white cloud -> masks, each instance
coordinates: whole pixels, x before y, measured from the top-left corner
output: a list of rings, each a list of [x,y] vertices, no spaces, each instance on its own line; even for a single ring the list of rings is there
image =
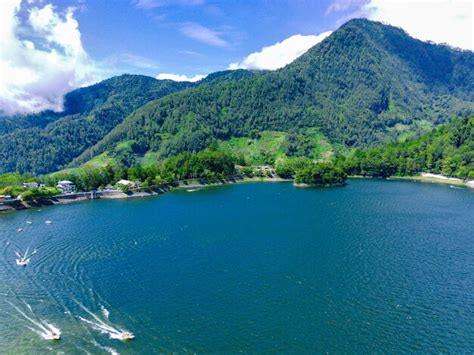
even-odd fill
[[[209,45],[219,47],[228,47],[228,42],[222,38],[222,33],[213,30],[196,23],[186,23],[180,29],[182,33],[186,36],[190,38]]]
[[[0,112],[8,114],[34,112],[46,109],[61,110],[63,95],[75,88],[90,83],[96,79],[98,74],[96,67],[83,48],[81,41],[81,34],[72,9],[67,9],[65,15],[59,15],[51,4],[40,7],[28,7],[29,16],[22,21],[18,15],[21,6],[29,6],[20,0],[2,0],[0,6]]]
[[[336,0],[327,8],[326,15],[335,12],[345,13],[344,20],[354,17],[364,17],[403,28],[407,33],[414,37],[425,41],[429,40],[438,43],[445,43],[458,48],[474,50],[474,2],[470,0]]]
[[[268,70],[275,70],[281,68],[290,63],[303,54],[309,49],[326,38],[331,34],[331,30],[317,35],[294,35],[286,39],[271,46],[265,47],[260,51],[251,54],[238,63],[233,63],[229,65],[228,69],[245,69]]]
[[[168,73],[161,73],[156,76],[156,79],[163,80],[171,80],[180,82],[184,81],[191,82],[195,82],[203,79],[208,75],[196,75],[192,77],[189,77],[185,75],[174,74]]]
[[[369,19],[381,21],[402,28],[414,37],[423,40],[430,40],[436,43],[446,43],[452,46],[467,49],[474,50],[474,20],[473,16],[474,4],[471,0],[463,1],[441,0],[424,0],[412,1],[400,0],[396,1],[384,0],[372,0],[363,7],[367,10]]]

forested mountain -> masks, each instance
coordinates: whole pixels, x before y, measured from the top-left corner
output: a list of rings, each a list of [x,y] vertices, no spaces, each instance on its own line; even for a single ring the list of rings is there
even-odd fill
[[[332,144],[348,147],[366,147],[407,138],[432,129],[435,125],[447,122],[457,116],[464,117],[474,112],[474,53],[419,41],[410,37],[401,29],[366,20],[350,21],[294,62],[277,71],[254,73],[240,70],[216,73],[197,83],[179,83],[138,76],[127,75],[110,79],[88,88],[76,90],[65,97],[65,110],[62,114],[40,113],[36,121],[29,117],[19,121],[17,127],[9,120],[0,131],[0,171],[28,171],[36,174],[52,171],[67,165],[78,165],[105,151],[115,154],[124,147],[130,148],[127,154],[142,155],[152,151],[154,157],[161,159],[186,151],[200,151],[216,140],[225,140],[235,137],[250,137],[261,131],[296,132],[314,128]]]
[[[169,80],[157,80],[150,77],[138,75],[124,75],[112,78],[91,86],[75,90],[65,95],[63,112],[57,113],[50,111],[25,116],[9,117],[0,117],[0,172],[14,171],[29,172],[36,174],[49,172],[57,170],[69,163],[82,152],[96,143],[133,111],[147,102],[167,95],[171,93],[200,85],[208,85],[218,81],[229,82],[253,75],[250,71],[241,70],[237,71],[227,71],[215,73],[197,83],[185,82],[177,82]]]
[[[474,53],[428,43],[411,38],[401,29],[375,22],[359,19],[350,21],[294,62],[282,69],[257,75],[235,82],[222,82],[204,86],[178,93],[150,102],[133,113],[92,148],[87,150],[75,163],[81,163],[106,150],[113,151],[117,144],[123,141],[133,142],[136,154],[153,151],[163,158],[185,151],[198,151],[205,148],[215,139],[225,140],[236,136],[250,136],[252,132],[265,130],[285,131],[315,127],[332,142],[351,147],[367,147],[395,140],[431,129],[434,125],[447,122],[454,116],[466,116],[474,111]]]

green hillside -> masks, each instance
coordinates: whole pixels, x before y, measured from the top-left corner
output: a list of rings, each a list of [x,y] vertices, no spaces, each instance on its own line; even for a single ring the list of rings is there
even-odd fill
[[[427,172],[462,178],[474,179],[474,117],[469,118],[459,118],[419,138],[401,143],[391,144],[367,150],[356,150],[346,158],[341,158],[339,163],[344,166],[347,172],[352,175],[376,176],[385,177],[397,175],[402,176],[412,176],[423,172]]]
[[[317,128],[332,144],[339,144],[349,147],[368,147],[388,142],[415,137],[457,116],[466,116],[474,111],[474,53],[467,51],[458,51],[445,46],[431,44],[411,38],[401,29],[366,20],[351,20],[296,61],[282,69],[257,75],[235,82],[222,82],[177,93],[149,103],[134,112],[100,141],[75,161],[78,165],[107,150],[112,151],[120,141],[135,141],[138,153],[155,152],[159,160],[186,151],[200,151],[216,140],[228,140],[234,137],[251,137],[253,131],[272,131],[287,132],[293,129]]]
[[[0,173],[9,171],[30,172],[35,174],[51,172],[60,169],[68,164],[85,150],[98,142],[112,129],[122,122],[124,118],[136,109],[149,101],[165,96],[174,92],[201,85],[208,85],[219,82],[229,82],[252,76],[252,72],[241,70],[237,71],[227,71],[215,73],[197,83],[185,82],[177,82],[169,80],[157,80],[150,77],[138,75],[122,75],[85,88],[78,89],[66,95],[64,99],[64,111],[59,113],[48,111],[21,117],[0,117]]]
[[[372,147],[381,144],[415,138],[456,117],[466,117],[474,112],[474,53],[424,42],[411,38],[401,29],[366,20],[351,20],[294,62],[277,71],[256,73],[243,70],[214,73],[197,83],[180,83],[141,76],[126,75],[110,79],[87,88],[77,90],[65,96],[65,110],[61,113],[45,112],[16,119],[0,117],[0,172],[17,171],[38,174],[81,165],[104,153],[128,166],[138,163],[151,163],[185,152],[199,152],[219,140],[231,150],[242,150],[241,146],[259,134],[263,137],[256,146],[265,144],[265,132],[277,132],[290,137],[312,130],[319,133],[327,146],[347,149]],[[314,150],[305,148],[305,155],[314,159],[327,148],[314,143]],[[281,154],[282,147],[274,147],[270,154]],[[266,157],[254,156],[254,162],[263,161]]]

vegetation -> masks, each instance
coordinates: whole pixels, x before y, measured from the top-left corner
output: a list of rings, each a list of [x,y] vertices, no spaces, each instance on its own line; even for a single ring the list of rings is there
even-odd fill
[[[416,175],[423,171],[466,179],[474,179],[474,117],[470,118],[459,118],[419,138],[401,143],[391,144],[367,150],[356,150],[346,158],[342,157],[338,163],[351,175],[357,175],[383,177],[394,176],[407,176]]]
[[[331,163],[324,162],[322,163],[312,163],[308,164],[301,169],[297,171],[295,179],[295,184],[306,184],[316,186],[324,186],[329,185],[344,184],[346,180],[347,176],[343,169]]]
[[[26,191],[21,194],[21,199],[25,201],[29,201],[45,199],[53,197],[53,196],[61,193],[61,191],[54,187],[47,187],[45,188],[33,188]]]
[[[119,142],[134,141],[136,149],[132,153],[137,156],[152,152],[159,160],[186,151],[198,151],[206,148],[215,140],[227,141],[244,137],[253,138],[254,134],[265,131],[291,132],[315,128],[331,143],[349,148],[365,148],[393,141],[411,139],[437,125],[448,122],[455,116],[465,116],[474,111],[474,53],[467,51],[463,52],[444,46],[430,44],[413,39],[400,29],[365,20],[351,20],[295,61],[281,70],[257,74],[239,81],[213,83],[173,94],[151,102],[139,108],[95,145],[79,157],[75,162],[82,163],[106,151],[113,153]],[[308,150],[295,151],[290,144],[287,152],[306,155]]]
[[[91,86],[73,91],[64,97],[64,111],[59,113],[48,111],[37,114],[20,117],[0,117],[0,173],[15,171],[41,174],[59,170],[68,164],[85,150],[98,142],[112,129],[137,108],[150,101],[178,91],[201,85],[209,85],[220,81],[230,82],[254,75],[244,70],[215,73],[198,83],[182,82],[176,82],[169,80],[157,80],[153,78],[139,75],[124,75],[112,78]]]
[[[55,186],[59,180],[69,180],[75,183],[79,191],[88,191],[109,186],[114,186],[116,182],[122,179],[127,179],[140,184],[144,188],[155,186],[176,185],[186,180],[193,179],[209,182],[213,182],[236,176],[235,165],[236,161],[234,156],[212,147],[194,154],[185,152],[160,162],[156,162],[147,166],[137,165],[128,168],[123,164],[108,165],[101,167],[94,167],[90,165],[86,165],[80,168],[72,170],[68,170],[46,176],[45,181],[48,186]]]

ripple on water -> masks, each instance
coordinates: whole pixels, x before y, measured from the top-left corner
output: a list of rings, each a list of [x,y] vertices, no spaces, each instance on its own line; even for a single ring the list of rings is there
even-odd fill
[[[450,189],[444,186],[375,181],[351,181],[346,188],[296,190],[289,184],[249,184],[185,193],[173,193],[153,199],[129,201],[96,201],[0,216],[0,345],[3,351],[110,352],[299,352],[464,352],[474,348],[474,312],[470,311],[474,304],[474,256],[473,191]],[[64,336],[59,344],[51,344],[26,328],[24,322],[16,317],[7,300],[16,305],[28,302],[39,317],[60,328]],[[131,330],[137,337],[131,344],[125,344],[95,330],[78,317],[93,319],[77,302],[102,318],[104,306],[110,313],[111,326]],[[39,250],[26,268],[16,268],[14,252],[28,247]]]

